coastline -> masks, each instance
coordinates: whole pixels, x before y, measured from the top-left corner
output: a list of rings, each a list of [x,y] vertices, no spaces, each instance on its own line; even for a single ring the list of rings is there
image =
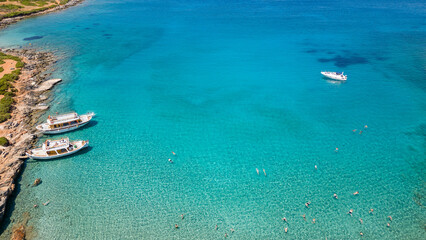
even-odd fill
[[[0,223],[4,225],[4,218],[8,201],[16,187],[16,179],[20,176],[22,168],[25,162],[25,151],[35,143],[37,139],[37,134],[33,127],[43,113],[49,108],[47,104],[41,104],[48,100],[48,93],[61,79],[48,79],[53,69],[53,65],[57,62],[57,58],[50,52],[44,52],[33,49],[0,49],[0,52],[20,58],[25,65],[22,69],[18,80],[12,84],[18,91],[15,97],[10,119],[0,124],[0,137],[6,137],[10,143],[7,147],[0,146]],[[71,0],[66,4],[28,15],[9,18],[0,19],[0,30],[23,19],[31,17],[45,14],[65,9],[83,2],[85,0]],[[24,239],[28,236],[27,221],[23,221],[18,223],[13,223],[12,232],[7,234],[13,239]]]
[[[10,25],[19,21],[23,19],[40,15],[42,15],[53,12],[63,10],[70,7],[74,6],[83,2],[85,0],[70,0],[70,1],[63,5],[59,5],[59,6],[53,8],[49,8],[43,11],[38,12],[22,16],[13,17],[9,18],[5,18],[0,20],[0,30],[5,28]]]
[[[0,135],[5,137],[10,141],[10,146],[4,147],[0,147],[0,154],[1,158],[0,165],[0,221],[2,221],[6,210],[7,202],[15,189],[16,179],[19,175],[25,160],[25,151],[37,141],[37,134],[33,127],[40,115],[48,109],[47,105],[41,103],[45,102],[48,98],[46,94],[59,80],[50,81],[48,78],[52,69],[53,65],[57,60],[53,54],[48,52],[40,52],[33,49],[7,49],[0,52],[19,57],[25,64],[18,79],[13,85],[18,91],[14,98],[15,102],[12,112],[12,117],[8,120],[0,124]],[[23,225],[16,229],[25,234],[25,226]]]

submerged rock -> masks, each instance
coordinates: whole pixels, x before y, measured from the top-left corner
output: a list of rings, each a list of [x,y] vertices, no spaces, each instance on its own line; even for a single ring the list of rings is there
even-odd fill
[[[40,183],[41,185],[41,181],[42,182],[40,178],[38,178],[34,181],[33,185],[34,187],[39,185]]]

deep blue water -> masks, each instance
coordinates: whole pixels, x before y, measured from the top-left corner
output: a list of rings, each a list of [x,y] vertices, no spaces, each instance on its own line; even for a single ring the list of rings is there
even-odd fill
[[[232,239],[357,239],[362,231],[365,239],[426,239],[425,185],[426,87],[425,4],[421,1],[246,1],[186,1],[89,0],[82,4],[64,11],[22,21],[0,32],[0,47],[24,46],[54,51],[61,59],[53,76],[63,78],[65,83],[55,89],[48,114],[73,110],[83,113],[92,110],[98,114],[92,126],[67,134],[70,138],[90,140],[91,148],[82,154],[60,160],[45,162],[28,161],[21,182],[22,186],[11,220],[19,221],[27,210],[37,239],[221,239],[226,232]],[[346,83],[327,81],[318,73],[323,70],[343,71],[349,76]],[[39,176],[44,182],[36,188],[26,187]],[[33,205],[51,201],[49,205],[33,209]],[[303,205],[309,200],[311,204],[309,210]],[[350,209],[354,210],[353,216],[346,214]],[[334,192],[340,197],[333,199]]]

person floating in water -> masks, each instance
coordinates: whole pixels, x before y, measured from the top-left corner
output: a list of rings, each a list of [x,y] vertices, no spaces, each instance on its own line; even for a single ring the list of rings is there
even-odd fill
[[[259,176],[259,171],[257,167],[256,170],[256,171]]]
[[[332,196],[336,199],[338,199],[338,197],[336,193]]]
[[[226,239],[228,236],[226,232],[224,236],[225,236]]]
[[[338,152],[339,150],[337,146],[335,149],[335,152]]]
[[[317,170],[317,165],[315,165],[315,170]]]
[[[361,224],[363,224],[363,221],[361,217],[360,219],[359,219]]]
[[[360,232],[360,236],[363,236],[363,234],[364,233]]]
[[[388,218],[391,222],[392,221],[392,217],[390,216],[388,216]]]
[[[348,213],[348,214],[352,216],[353,210],[354,209],[350,209]]]
[[[288,232],[288,228],[287,227],[284,229],[286,234]]]
[[[387,227],[390,227],[390,223],[387,223]]]
[[[313,217],[312,223],[315,224],[316,223],[316,219],[314,218]]]
[[[176,155],[176,153],[172,151],[172,154],[175,155]]]
[[[306,215],[304,213],[302,216],[306,222]]]
[[[374,209],[370,209],[369,213],[372,214],[373,214]]]
[[[285,222],[287,222],[287,219],[284,217],[281,219]]]
[[[308,208],[310,207],[308,206],[312,203],[311,202],[307,202],[306,204],[305,202],[305,206]]]
[[[216,223],[215,230],[218,230],[218,225]]]
[[[265,169],[263,169],[264,175],[267,176]]]
[[[175,229],[178,229],[179,228],[178,224],[175,224]]]
[[[169,158],[168,161],[171,163],[173,163],[172,159]]]
[[[360,193],[357,191],[352,194],[354,195],[358,195]]]
[[[181,214],[181,218],[183,221],[184,217],[184,214]]]
[[[235,231],[232,227],[230,230],[231,234]]]
[[[369,127],[366,125],[363,127],[366,129]]]

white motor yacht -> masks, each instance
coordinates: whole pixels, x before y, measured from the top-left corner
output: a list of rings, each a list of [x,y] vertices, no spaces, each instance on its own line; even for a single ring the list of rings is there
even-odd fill
[[[46,122],[37,126],[35,128],[45,134],[57,134],[66,132],[74,130],[85,125],[92,119],[95,114],[93,113],[88,113],[83,115],[79,115],[74,112],[53,116],[49,115]]]
[[[30,150],[26,152],[27,156],[32,159],[39,160],[47,160],[61,157],[70,155],[75,153],[88,146],[89,141],[77,140],[72,142],[67,138],[61,138],[63,139],[51,140],[47,140],[43,143],[41,147]]]
[[[343,72],[339,73],[341,72],[330,72],[322,71],[321,74],[326,77],[334,80],[346,81],[347,79],[347,75],[343,75],[345,74]]]

